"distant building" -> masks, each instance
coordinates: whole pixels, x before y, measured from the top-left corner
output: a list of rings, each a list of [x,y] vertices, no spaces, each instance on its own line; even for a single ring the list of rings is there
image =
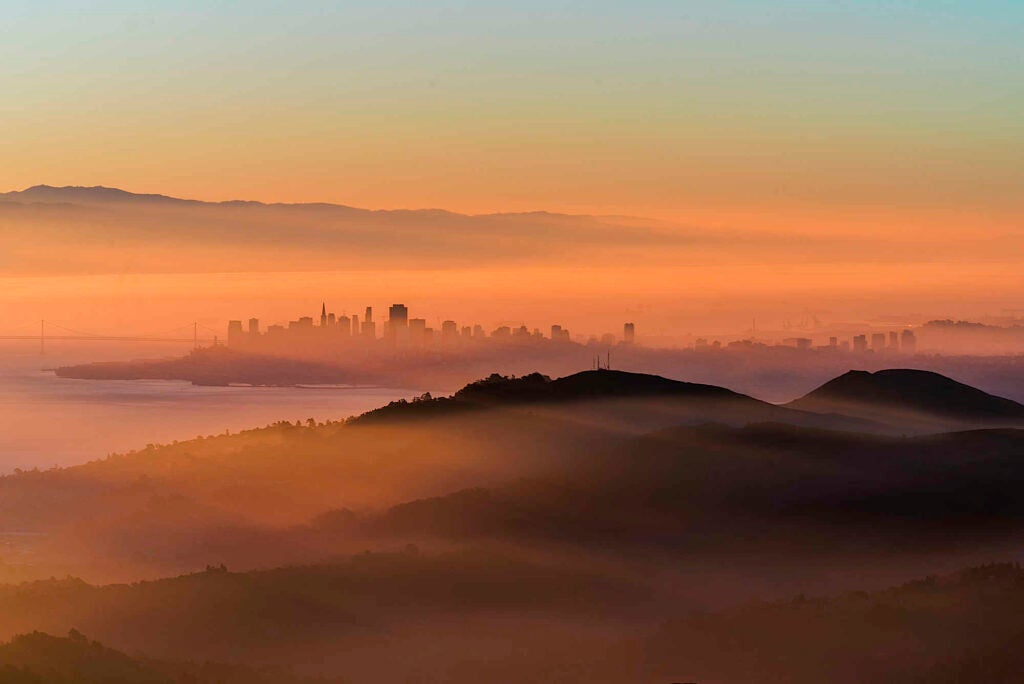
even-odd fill
[[[399,326],[408,326],[408,308],[403,304],[392,304],[389,309],[389,322],[392,327]]]
[[[240,346],[243,342],[244,335],[242,321],[240,320],[232,320],[228,322],[227,335],[227,342],[229,346]]]
[[[320,319],[320,323],[321,327],[326,327],[328,322],[328,314],[327,316],[325,301],[322,305],[322,309]]]
[[[606,333],[602,335],[600,340],[601,344],[607,346],[611,346],[615,345],[616,341],[616,337],[611,333]]]
[[[426,320],[422,318],[413,318],[408,321],[408,332],[410,345],[414,347],[423,347],[426,343]]]
[[[880,353],[885,351],[886,343],[886,335],[883,333],[874,333],[871,337],[871,347],[874,352]]]
[[[451,320],[446,320],[442,322],[441,333],[442,341],[447,344],[456,342],[458,337],[458,328],[456,322]]]
[[[626,322],[623,327],[623,342],[627,344],[633,344],[635,341],[635,325],[631,322]]]
[[[866,352],[868,347],[866,335],[857,335],[853,337],[852,343],[852,347],[854,352]]]
[[[916,336],[913,330],[906,329],[901,332],[901,349],[904,354],[916,354]]]
[[[888,334],[888,349],[891,351],[897,351],[900,349],[899,338],[899,334],[895,331],[890,331]]]
[[[351,335],[352,331],[352,319],[346,315],[342,315],[336,319],[336,327],[341,335],[346,337]]]
[[[373,319],[373,314],[371,305],[365,308],[364,318],[361,329],[362,336],[368,339],[376,339],[376,328]]]
[[[250,318],[248,322],[248,329],[249,335],[254,337],[259,335],[259,320],[256,318]]]
[[[834,336],[830,336],[829,339],[829,347],[836,348],[838,345],[838,337]]]
[[[812,341],[810,338],[801,338],[787,338],[783,340],[783,345],[790,346],[803,350],[811,349]]]

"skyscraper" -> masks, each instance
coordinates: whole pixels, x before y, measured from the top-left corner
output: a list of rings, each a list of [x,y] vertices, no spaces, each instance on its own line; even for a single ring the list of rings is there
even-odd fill
[[[901,332],[901,349],[904,354],[916,354],[916,336],[913,330],[906,329]]]
[[[633,344],[635,341],[635,325],[631,322],[626,322],[623,327],[623,342],[627,344]]]
[[[365,309],[364,318],[361,331],[364,337],[370,339],[375,339],[376,335],[375,324],[372,318],[372,307],[368,306]]]
[[[885,351],[886,339],[886,335],[883,333],[874,333],[871,337],[871,347],[874,352],[880,353]]]
[[[241,320],[232,320],[228,322],[227,337],[227,342],[229,346],[237,346],[241,344],[243,335],[243,328]]]
[[[451,320],[445,320],[442,324],[441,331],[442,341],[447,344],[455,343],[458,337],[458,330],[456,322]]]
[[[406,306],[402,304],[392,304],[389,309],[389,316],[385,332],[385,334],[389,341],[397,346],[402,347],[407,346],[409,342],[408,315],[408,310]]]
[[[393,304],[389,309],[389,325],[393,328],[396,326],[408,326],[408,310],[406,306],[402,304]]]
[[[422,346],[427,342],[425,333],[426,329],[426,320],[421,318],[415,318],[408,321],[408,329],[409,339],[411,346],[418,347]]]
[[[250,335],[254,337],[259,335],[259,320],[256,318],[250,318],[248,322],[248,331]]]
[[[325,302],[322,305],[322,310],[320,319],[320,323],[321,327],[326,327],[328,319]]]

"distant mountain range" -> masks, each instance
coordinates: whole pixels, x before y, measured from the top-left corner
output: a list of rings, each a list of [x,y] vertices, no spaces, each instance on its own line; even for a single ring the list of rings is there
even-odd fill
[[[441,217],[475,216],[434,208],[385,210],[364,209],[341,204],[322,202],[290,203],[269,203],[253,200],[204,201],[151,193],[136,193],[116,188],[101,186],[53,186],[41,184],[18,191],[0,192],[0,202],[52,204],[105,205],[158,205],[187,207],[259,208],[329,211],[345,214],[414,215]],[[626,223],[644,221],[649,224],[658,222],[628,216],[614,217],[601,217],[553,213],[544,211],[506,212],[476,215],[482,217],[529,217],[540,220],[553,221],[572,221],[583,218],[605,221],[611,223]]]
[[[707,234],[642,219],[533,212],[468,215],[437,209],[399,210],[371,210],[330,203],[272,204],[250,201],[201,202],[158,194],[138,194],[108,187],[56,187],[41,185],[0,195],[0,272],[109,272],[111,262],[136,272],[264,270],[335,270],[343,254],[345,263],[359,262],[362,267],[417,267],[530,259],[595,259],[607,254],[608,247],[627,251],[669,246],[682,247],[712,240]],[[168,250],[175,250],[176,259],[168,260]]]

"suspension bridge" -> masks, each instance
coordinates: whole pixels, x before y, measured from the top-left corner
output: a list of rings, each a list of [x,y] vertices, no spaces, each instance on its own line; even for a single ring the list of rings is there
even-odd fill
[[[137,334],[116,334],[88,332],[71,328],[54,321],[39,320],[38,330],[19,332],[18,327],[13,334],[0,334],[0,340],[38,341],[41,354],[45,353],[47,342],[58,341],[125,342],[128,343],[191,343],[195,348],[207,343],[217,342],[217,331],[197,322],[181,326],[168,330]],[[19,327],[22,328],[35,327],[35,323]]]

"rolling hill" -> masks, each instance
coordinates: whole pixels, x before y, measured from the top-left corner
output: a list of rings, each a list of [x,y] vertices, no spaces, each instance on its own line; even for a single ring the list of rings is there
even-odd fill
[[[993,395],[934,372],[905,369],[890,369],[875,372],[851,371],[826,383],[802,397],[785,405],[790,408],[821,413],[837,413],[902,425],[910,431],[931,425],[946,425],[951,429],[963,426],[1024,426],[1024,404]]]

